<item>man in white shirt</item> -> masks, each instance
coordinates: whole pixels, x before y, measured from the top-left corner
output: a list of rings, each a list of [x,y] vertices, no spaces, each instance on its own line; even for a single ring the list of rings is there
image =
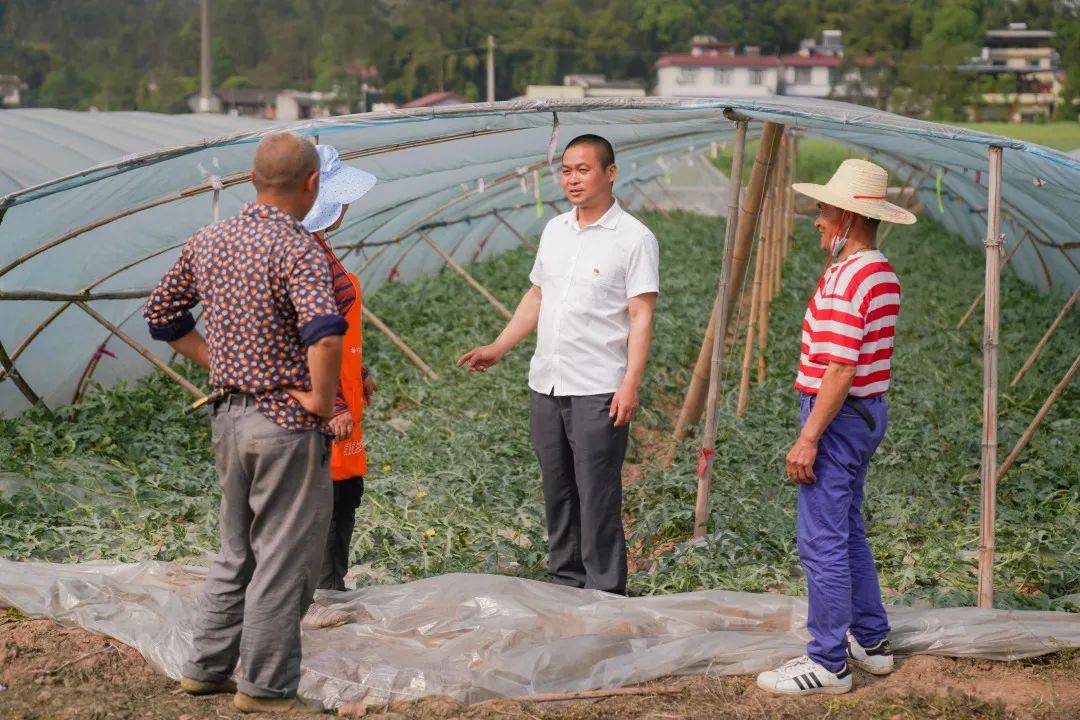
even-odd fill
[[[655,237],[643,224],[620,208],[611,191],[617,174],[611,143],[596,135],[581,135],[570,142],[563,153],[561,184],[574,209],[554,218],[545,226],[530,277],[531,285],[496,342],[467,351],[457,362],[481,373],[499,361],[511,348],[537,329],[537,346],[530,365],[531,439],[541,467],[549,543],[549,575],[558,584],[625,594],[627,569],[625,541],[622,524],[621,470],[627,444],[629,424],[638,410],[638,396],[651,342],[653,314],[659,287],[659,248]]]

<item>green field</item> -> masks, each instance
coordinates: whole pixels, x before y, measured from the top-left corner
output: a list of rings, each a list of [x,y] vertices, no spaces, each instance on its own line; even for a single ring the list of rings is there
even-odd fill
[[[998,123],[994,122],[972,123],[958,123],[964,127],[1035,143],[1067,152],[1080,148],[1080,122],[1066,121],[1064,122],[1034,123]]]
[[[526,371],[530,348],[520,347],[499,367],[480,377],[453,369],[452,362],[462,350],[495,337],[502,317],[454,274],[446,274],[405,285],[385,286],[367,300],[441,375],[429,383],[375,329],[367,329],[367,359],[382,386],[366,422],[372,466],[354,540],[354,563],[364,567],[360,582],[391,582],[456,571],[496,572],[543,578],[544,539],[538,468],[528,442]],[[894,602],[973,603],[978,530],[982,328],[978,317],[957,333],[952,326],[982,285],[982,254],[926,220],[893,234],[888,247],[905,289],[905,304],[897,337],[891,425],[867,480],[866,520],[886,592]],[[182,417],[186,395],[159,375],[89,396],[82,405],[49,418],[37,410],[0,423],[0,557],[56,560],[182,558],[214,551],[217,499],[206,417]],[[634,556],[654,559],[630,577],[631,593],[666,593],[705,588],[803,593],[806,586],[795,554],[795,490],[784,477],[783,457],[795,433],[797,402],[792,386],[801,316],[822,259],[806,223],[787,262],[784,289],[774,304],[766,383],[752,385],[750,409],[744,421],[734,419],[732,392],[725,393],[717,436],[718,451],[708,543],[686,548],[693,520],[695,442],[684,443],[671,470],[658,469],[655,446],[632,442],[629,460],[642,465],[641,477],[626,492],[627,530]],[[998,509],[997,602],[1004,606],[1077,608],[1052,600],[1080,591],[1080,390],[1064,395],[1017,466],[1001,484]],[[688,377],[715,286],[722,221],[678,214],[644,216],[661,241],[663,287],[638,436],[667,432]],[[1032,371],[1015,390],[1002,383],[999,436],[1005,452],[1023,430],[1080,346],[1080,316],[1071,315]],[[1001,378],[1006,381],[1023,361],[1061,305],[1007,274],[1002,283]],[[522,249],[474,266],[477,276],[505,303],[512,304],[525,287],[530,255]]]

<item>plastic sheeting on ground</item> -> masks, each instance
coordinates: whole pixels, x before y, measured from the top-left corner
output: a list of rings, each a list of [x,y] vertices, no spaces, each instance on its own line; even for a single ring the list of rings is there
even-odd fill
[[[911,182],[927,212],[972,244],[982,244],[985,235],[989,145],[1003,146],[1003,231],[1008,250],[1023,242],[1010,264],[1022,279],[1064,296],[1080,283],[1080,160],[1041,146],[827,100],[779,97],[710,99],[622,98],[517,101],[380,112],[307,121],[283,127],[337,146],[348,163],[375,174],[381,182],[354,207],[333,239],[347,268],[358,273],[371,301],[380,285],[438,271],[445,262],[417,235],[418,228],[463,264],[512,248],[553,216],[561,196],[550,163],[573,136],[591,131],[608,137],[616,147],[620,175],[615,191],[621,198],[640,193],[645,182],[661,197],[677,158],[733,137],[727,110],[758,121],[777,121],[802,133],[838,141],[892,169],[895,184]],[[154,284],[177,256],[186,237],[212,219],[214,182],[225,180],[217,207],[227,217],[253,196],[244,177],[262,130],[121,159],[0,197],[0,294],[22,294],[3,302],[0,345],[12,358],[23,383],[0,382],[0,412],[10,414],[28,406],[28,397],[40,396],[50,407],[69,403],[87,367],[102,384],[151,372],[151,365],[73,303],[32,293],[141,292]],[[173,353],[163,344],[150,341],[141,314],[141,297],[91,300],[90,306],[163,360]],[[114,356],[90,363],[103,343]]]
[[[356,622],[337,628],[304,632],[301,692],[332,706],[358,699],[376,703],[442,693],[470,703],[500,697],[614,687],[668,675],[701,672],[740,674],[761,671],[804,652],[806,600],[791,596],[715,591],[628,598],[498,575],[452,574],[399,585],[374,586],[354,591],[319,594],[319,602],[353,612]],[[203,570],[163,562],[84,564],[23,563],[0,560],[0,601],[30,614],[109,635],[137,648],[156,667],[175,679],[190,647],[192,620]],[[913,609],[890,608],[891,640],[899,654],[923,653],[1002,660],[1022,658],[1080,646],[1080,615],[1058,612],[983,610],[972,608]]]

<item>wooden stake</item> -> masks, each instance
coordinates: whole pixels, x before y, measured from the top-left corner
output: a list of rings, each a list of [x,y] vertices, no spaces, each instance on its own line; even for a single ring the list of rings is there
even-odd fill
[[[728,290],[732,273],[731,269],[737,221],[730,220],[726,223],[722,264],[712,323],[717,330],[713,333],[706,411],[706,418],[699,466],[695,511],[694,537],[703,537],[707,529],[712,466],[715,455],[715,442],[720,379],[727,348],[726,338],[730,309]],[[739,204],[747,127],[747,121],[737,121],[733,150],[731,180],[729,188],[728,219],[737,218]]]
[[[1000,224],[1002,147],[992,146],[989,150],[989,176],[987,229],[985,243],[985,281],[983,376],[984,386],[980,476],[981,491],[979,564],[978,573],[978,605],[982,608],[992,608],[994,595],[993,580],[993,566],[995,546],[996,489],[997,473],[997,371],[1000,311]]]
[[[978,305],[982,301],[985,291],[984,287],[979,293],[954,329],[958,330],[963,327],[971,316]],[[1002,269],[1007,268],[1014,254],[1029,236],[1029,232],[1025,230],[1020,239],[1008,252],[1003,262]]]
[[[765,253],[765,249],[759,238],[751,298],[750,310],[748,314],[747,328],[739,390],[737,409],[737,418],[743,418],[747,407],[750,373],[754,343],[754,328],[755,318],[758,313],[758,307],[761,300],[761,290]]]
[[[795,227],[795,191],[791,185],[798,181],[797,174],[798,150],[799,138],[797,134],[792,133],[790,137],[791,141],[789,145],[789,164],[788,177],[789,177],[787,189],[788,195],[788,208],[787,212],[788,224],[785,247],[788,253],[793,247]]]
[[[38,290],[13,291],[9,292],[0,291],[0,301],[63,301],[67,302],[109,300],[135,299],[148,297],[151,291],[150,289],[137,289],[124,291],[110,291],[98,293],[83,292],[75,293],[67,293]]]
[[[537,250],[536,245],[529,241],[495,210],[494,212],[495,217],[513,233],[517,237],[521,244],[533,250]]]
[[[43,404],[41,399],[24,379],[7,353],[1,341],[0,344],[0,366],[5,372],[4,377],[10,377],[12,381],[30,404],[32,406]]]
[[[81,309],[100,324],[106,328],[162,372],[172,379],[197,398],[204,399],[205,395],[201,390],[154,355],[147,349],[101,315],[83,301],[78,301],[74,304]]]
[[[509,310],[500,302],[481,284],[435,242],[422,230],[417,230],[421,237],[441,258],[471,286],[484,297],[502,314],[508,319],[512,316]]]
[[[1068,312],[1080,296],[1080,286],[1071,295],[1055,319],[1051,324],[1042,338],[1032,352],[1024,364],[1010,383],[1010,387],[1014,387],[1033,365],[1053,334],[1061,323]]]
[[[362,311],[364,318],[378,329],[431,380],[437,380],[438,376],[415,352],[378,317],[372,312],[366,304],[362,304]]]
[[[999,482],[1011,467],[1029,442],[1049,411],[1062,394],[1080,368],[1080,352],[1061,380],[1044,402],[1042,406],[998,470],[996,475]]]
[[[759,297],[757,308],[757,382],[762,383],[765,379],[765,351],[767,346],[768,316],[770,302],[773,267],[773,230],[776,217],[775,208],[776,199],[775,192],[775,182],[771,182],[768,192],[759,237],[758,254],[764,258],[761,265]],[[758,274],[755,272],[755,283],[759,282]]]
[[[749,182],[739,212],[733,251],[731,283],[728,287],[728,305],[732,304],[743,284],[761,209],[766,181],[775,158],[782,125],[767,121],[763,127],[757,153]],[[715,327],[711,319],[715,316],[715,309],[706,330],[683,404],[675,424],[674,435],[676,440],[685,439],[689,433],[688,427],[697,422],[701,417],[706,400],[712,346]]]

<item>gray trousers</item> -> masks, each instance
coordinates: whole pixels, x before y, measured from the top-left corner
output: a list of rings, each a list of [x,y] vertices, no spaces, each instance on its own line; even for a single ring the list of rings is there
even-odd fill
[[[237,683],[239,691],[256,697],[287,697],[295,695],[299,684],[301,651],[300,620],[312,599],[323,557],[332,503],[328,439],[319,431],[288,431],[261,415],[250,396],[232,395],[213,412],[212,435],[221,496],[219,526],[220,548],[205,583],[193,634],[193,654],[182,671],[185,676],[208,682],[222,682],[231,677],[241,657],[244,677]]]
[[[548,568],[552,581],[558,584],[625,594],[627,571],[626,548],[621,516],[622,506],[621,470],[627,446],[629,426],[615,428],[609,415],[612,394],[585,396],[553,396],[531,391],[531,439],[540,464],[549,544]]]

